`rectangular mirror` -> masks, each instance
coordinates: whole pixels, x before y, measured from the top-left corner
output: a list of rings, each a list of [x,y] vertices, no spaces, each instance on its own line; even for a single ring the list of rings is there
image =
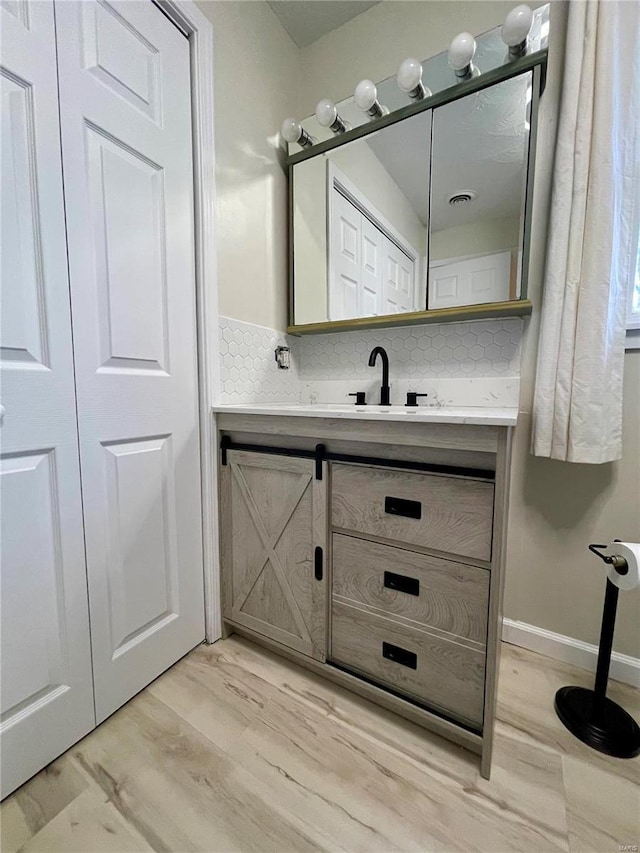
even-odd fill
[[[522,266],[532,90],[532,71],[504,81],[435,109],[433,121],[428,308],[435,309],[519,299],[521,290]]]
[[[541,74],[540,65],[534,64],[491,82],[477,78],[466,81],[464,90],[436,96],[406,108],[403,114],[380,119],[383,127],[362,127],[322,144],[321,150],[296,153],[290,166],[292,243],[291,247],[290,330],[304,332],[345,328],[435,321],[438,316],[453,319],[481,315],[483,305],[497,317],[529,313],[530,303],[526,301],[528,211],[531,207],[533,127]]]
[[[354,319],[427,310],[427,257],[431,155],[431,111],[427,111],[294,166],[293,174],[294,289],[294,324],[302,324]]]

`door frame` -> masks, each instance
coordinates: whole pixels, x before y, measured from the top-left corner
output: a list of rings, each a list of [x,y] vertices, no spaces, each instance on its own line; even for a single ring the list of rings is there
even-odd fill
[[[218,457],[215,439],[215,425],[212,406],[220,400],[219,323],[215,220],[216,216],[214,132],[214,36],[212,24],[192,0],[152,0],[163,12],[188,38],[190,49],[192,122],[194,180],[194,218],[197,342],[202,508],[204,599],[205,609],[205,637],[209,644],[222,637],[217,483],[218,471]]]

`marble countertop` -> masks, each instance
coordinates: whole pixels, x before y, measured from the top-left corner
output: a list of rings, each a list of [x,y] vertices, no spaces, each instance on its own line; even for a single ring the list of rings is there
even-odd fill
[[[340,404],[308,403],[255,403],[251,404],[220,404],[212,407],[213,413],[270,415],[359,420],[373,420],[403,422],[438,423],[511,426],[516,426],[518,412],[517,407],[477,407],[421,406],[416,407],[392,406],[385,407],[374,405],[361,406]]]

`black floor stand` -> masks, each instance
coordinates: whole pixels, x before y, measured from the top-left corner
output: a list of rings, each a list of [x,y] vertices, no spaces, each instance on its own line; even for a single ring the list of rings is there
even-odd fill
[[[620,758],[631,758],[640,754],[640,728],[633,718],[619,705],[606,697],[606,692],[611,656],[619,589],[607,578],[605,599],[598,658],[594,689],[571,686],[562,687],[555,695],[555,709],[559,718],[568,730],[586,744],[599,751]]]

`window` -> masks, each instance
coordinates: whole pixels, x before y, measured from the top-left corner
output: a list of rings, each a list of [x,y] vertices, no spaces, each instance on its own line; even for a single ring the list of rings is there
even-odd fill
[[[626,349],[640,349],[640,227],[637,230],[637,239],[635,271],[630,283],[629,302],[627,321],[627,332]]]

